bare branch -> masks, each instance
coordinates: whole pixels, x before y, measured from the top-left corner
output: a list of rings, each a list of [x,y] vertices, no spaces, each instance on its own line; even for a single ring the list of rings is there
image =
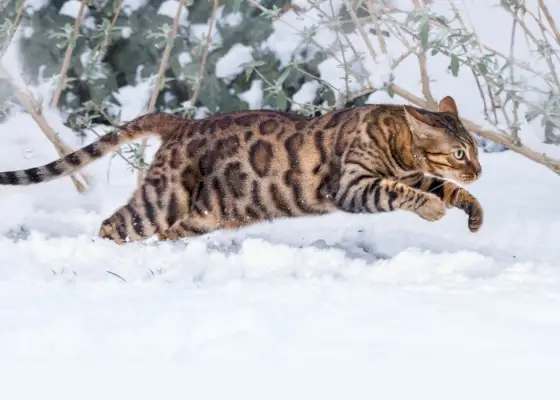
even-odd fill
[[[557,43],[560,45],[560,32],[557,27],[553,18],[552,17],[548,8],[544,1],[545,0],[539,0],[539,6],[540,8],[543,12],[554,34],[556,38]]]
[[[373,60],[377,60],[377,55],[369,38],[362,25],[358,20],[358,18],[356,14],[349,1],[350,0],[343,0],[351,17],[364,41]]]
[[[174,18],[173,23],[160,64],[154,88],[148,106],[148,113],[152,113],[155,109],[155,105],[161,88],[161,83],[168,64],[170,54],[178,29],[181,12],[184,7],[184,0],[179,0],[179,4]],[[140,187],[144,176],[144,169],[140,167],[137,171],[137,187]],[[142,139],[139,149],[139,154],[141,158],[143,156],[147,145],[147,139]]]
[[[73,31],[67,47],[64,60],[61,68],[59,81],[52,99],[51,106],[52,108],[56,108],[58,104],[66,79],[66,75],[69,68],[73,49],[75,45],[75,41],[78,35],[79,27],[81,24],[83,18],[83,14],[85,7],[87,3],[87,0],[82,0],[80,6],[73,28]]]
[[[13,27],[12,32],[11,32],[9,37],[7,37],[2,45],[2,48],[0,52],[0,60],[2,59],[10,44],[17,30],[22,18],[25,0],[21,0],[21,2],[18,8],[15,19],[13,23]]]
[[[517,143],[519,142],[519,128],[518,103],[514,98],[514,104],[513,108],[514,120],[512,125],[507,124],[511,127],[512,131],[513,140]],[[510,58],[514,59],[515,37],[516,30],[517,24],[517,19],[514,19],[512,25],[512,29],[510,41]],[[513,85],[514,81],[514,66],[510,64],[510,79]],[[506,120],[508,119],[507,112],[503,110]]]
[[[421,80],[422,90],[423,94],[431,108],[436,107],[437,103],[432,95],[429,81],[429,77],[427,69],[427,59],[425,51],[422,47],[418,52],[417,55],[419,63]],[[413,0],[414,6],[416,8],[421,8],[420,4],[418,0]]]
[[[39,106],[35,104],[35,102],[31,94],[25,90],[17,86],[14,79],[4,67],[0,65],[0,75],[6,76],[8,81],[14,89],[15,95],[18,100],[26,110],[32,117],[47,138],[54,146],[60,157],[62,157],[73,152],[74,150],[63,142],[57,135],[53,128],[49,125],[45,118],[42,114]],[[70,176],[77,190],[81,193],[85,193],[86,187],[76,178],[75,174]],[[83,173],[80,174],[87,185],[89,182],[89,178]]]
[[[367,4],[368,10],[372,18],[373,22],[381,49],[384,54],[387,54],[387,45],[382,33],[381,28],[378,17],[377,16],[377,12],[374,8],[372,2],[369,1],[365,4]],[[373,1],[377,6],[379,2],[379,0],[373,0]]]
[[[199,71],[198,77],[195,89],[193,95],[190,100],[192,107],[195,107],[195,104],[198,99],[200,88],[201,86],[207,59],[212,38],[212,33],[213,25],[215,21],[216,13],[219,0],[214,0],[209,23],[208,31],[206,37],[206,42],[204,48],[200,66]]]
[[[333,3],[332,5],[332,0],[329,1],[330,8],[334,18],[336,18],[337,25],[335,31],[338,43],[339,43],[341,54],[342,60],[343,58],[344,65],[348,65],[345,54],[343,45],[340,37],[340,33],[341,27],[339,18],[335,15],[334,8]],[[348,96],[350,92],[349,83],[349,74],[347,69],[345,67],[344,72],[345,76],[344,77],[345,88],[346,88],[344,96],[346,101],[348,101]],[[339,96],[340,99],[343,96]]]
[[[99,55],[103,55],[107,46],[108,46],[110,39],[110,33],[114,28],[116,24],[116,22],[120,14],[122,7],[122,0],[117,0],[118,2],[117,6],[115,10],[115,13],[111,21],[109,28],[108,33],[104,38],[100,46],[99,46],[97,54]]]

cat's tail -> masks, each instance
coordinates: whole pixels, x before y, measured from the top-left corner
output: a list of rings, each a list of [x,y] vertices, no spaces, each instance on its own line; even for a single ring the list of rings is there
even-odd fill
[[[98,140],[59,159],[42,166],[21,170],[0,172],[0,185],[26,185],[44,182],[72,174],[88,164],[101,158],[117,149],[120,145],[151,136],[160,136],[164,141],[179,129],[182,124],[189,123],[187,119],[170,114],[162,113],[157,113],[141,116],[120,126],[114,130],[102,136]]]

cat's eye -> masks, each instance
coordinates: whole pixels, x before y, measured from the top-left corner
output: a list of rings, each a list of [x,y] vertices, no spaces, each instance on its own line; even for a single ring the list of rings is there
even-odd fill
[[[465,158],[465,152],[462,150],[458,150],[454,152],[454,156],[459,160],[461,160]]]

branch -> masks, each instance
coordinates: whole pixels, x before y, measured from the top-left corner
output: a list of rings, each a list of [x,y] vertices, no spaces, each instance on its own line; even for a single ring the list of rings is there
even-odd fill
[[[551,15],[548,8],[545,3],[544,0],[539,0],[539,5],[545,16],[550,26],[556,37],[556,40],[560,46],[560,33],[556,25],[554,20]]]
[[[336,21],[337,25],[335,30],[337,41],[339,45],[342,59],[345,66],[348,65],[345,54],[344,47],[341,40],[340,35],[341,27],[339,19],[335,14],[334,6],[333,5],[332,0],[329,0],[330,9],[333,17]],[[349,82],[349,76],[348,69],[344,67],[344,73],[345,93],[345,101],[347,102],[350,91]],[[338,99],[340,99],[343,97],[339,91]]]
[[[427,70],[427,59],[426,54],[423,48],[417,53],[419,63],[421,80],[422,90],[423,94],[427,101],[430,107],[436,107],[437,103],[434,98],[431,92],[429,77]],[[421,7],[418,0],[413,0],[414,6],[417,9]]]
[[[529,29],[523,20],[516,13],[506,6],[502,4],[503,8],[512,15],[512,16],[517,22],[523,30],[527,36],[528,36],[538,49],[541,47],[538,40],[535,36]],[[552,76],[556,85],[557,89],[560,90],[560,80],[557,75],[555,69],[554,65],[551,58],[549,54],[544,53],[542,54],[550,70]],[[545,28],[539,20],[535,16],[531,14],[543,33],[544,40],[546,41],[546,37],[544,34]]]
[[[358,18],[356,14],[349,1],[350,0],[344,0],[347,10],[356,26],[365,43],[370,55],[374,61],[377,59],[377,55],[364,29],[362,24],[358,20]]]
[[[473,66],[470,66],[470,68],[476,83],[483,103],[484,114],[486,120],[490,120],[487,101],[482,86],[480,79]],[[468,31],[466,24],[457,7],[453,0],[449,0],[451,5],[454,12],[455,17],[460,24],[463,30]],[[479,43],[478,35],[473,25],[471,29],[475,39],[475,43],[478,49],[482,51],[481,47]],[[493,104],[495,103],[490,90],[488,90],[490,100]],[[463,50],[467,53],[467,49],[465,45],[462,45]],[[497,118],[495,118],[495,122],[497,123]],[[468,12],[466,17],[469,17]],[[493,110],[495,114],[495,109],[493,109]]]
[[[98,56],[102,56],[104,52],[109,43],[111,31],[113,30],[122,8],[122,0],[118,0],[118,4],[114,15],[109,27],[108,33],[104,38],[97,52]]]
[[[512,130],[512,134],[513,140],[517,143],[519,143],[519,128],[518,123],[519,119],[518,110],[518,102],[513,98],[513,111],[514,121],[510,126]],[[517,24],[517,20],[514,18],[513,22],[510,43],[510,58],[514,59],[515,37],[516,28]],[[514,84],[514,67],[512,63],[510,66],[510,77],[512,85]],[[504,116],[508,121],[508,117],[505,109],[503,109]]]
[[[0,61],[9,47],[9,46],[14,35],[17,30],[22,18],[23,11],[25,0],[21,0],[21,2],[18,8],[14,22],[12,27],[12,31],[9,36],[5,41],[2,46],[2,48],[0,52]]]
[[[83,18],[83,14],[85,6],[86,6],[87,0],[82,0],[80,6],[73,28],[73,30],[68,46],[66,50],[65,57],[61,68],[59,81],[52,99],[51,106],[52,108],[56,108],[58,104],[64,85],[66,79],[66,75],[70,65],[71,57],[75,43],[75,41],[78,35],[79,27]]]
[[[374,8],[372,2],[367,2],[368,12],[369,10],[370,15],[372,18],[378,39],[382,51],[386,56],[387,52],[387,45],[382,33],[381,27],[377,16],[377,12]],[[373,0],[377,6],[380,0]]]
[[[73,152],[74,150],[63,142],[57,135],[53,128],[50,126],[41,112],[40,107],[36,105],[34,100],[31,94],[23,89],[17,86],[14,79],[4,67],[0,65],[0,74],[6,76],[8,81],[14,89],[16,97],[21,104],[32,117],[47,138],[54,146],[60,157],[62,157]],[[86,188],[80,181],[76,179],[75,175],[71,175],[70,177],[76,188],[81,193],[85,193]],[[87,185],[89,183],[89,179],[85,174],[81,173],[82,177]]]
[[[161,83],[163,79],[163,76],[167,67],[171,50],[178,30],[180,16],[184,5],[184,0],[179,0],[179,4],[177,8],[173,23],[160,64],[154,88],[148,106],[148,113],[154,112],[157,98],[161,89]],[[144,176],[144,169],[140,167],[137,171],[137,187],[140,187]],[[139,157],[143,157],[147,144],[147,140],[145,137],[141,142],[139,149]]]
[[[195,107],[195,102],[197,101],[203,77],[210,45],[212,37],[212,30],[216,15],[217,7],[220,0],[214,0],[210,18],[209,25],[202,57],[197,81],[194,92],[190,99],[191,105],[193,107]]]

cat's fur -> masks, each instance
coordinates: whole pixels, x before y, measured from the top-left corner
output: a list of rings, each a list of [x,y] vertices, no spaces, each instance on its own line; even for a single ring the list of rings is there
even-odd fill
[[[462,182],[472,182],[481,175],[476,142],[460,122],[455,101],[449,96],[440,101],[438,113],[406,105],[368,105],[333,111],[319,117],[306,117],[284,112],[261,110],[219,114],[200,120],[190,120],[167,114],[152,114],[139,117],[81,149],[42,167],[0,173],[0,185],[21,185],[43,182],[72,173],[89,163],[115,150],[119,145],[150,135],[160,135],[162,143],[141,187],[134,192],[130,201],[102,223],[99,234],[120,244],[157,235],[162,239],[173,239],[204,234],[220,228],[235,228],[266,220],[343,211],[354,213],[371,213],[398,210],[410,211],[431,222],[443,218],[447,207],[458,207],[468,214],[468,226],[472,232],[479,230],[483,220],[483,208],[470,193],[445,178],[449,177]]]

